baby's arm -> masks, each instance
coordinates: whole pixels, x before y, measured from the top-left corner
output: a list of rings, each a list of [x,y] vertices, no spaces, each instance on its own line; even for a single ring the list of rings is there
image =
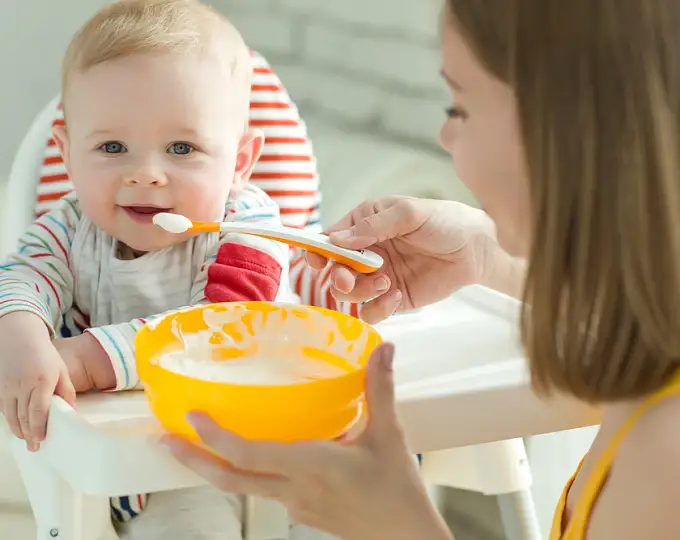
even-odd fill
[[[0,384],[2,394],[3,413],[15,435],[26,440],[30,449],[36,449],[44,436],[47,413],[52,395],[55,393],[74,404],[75,392],[65,365],[51,341],[62,316],[72,306],[74,281],[69,264],[69,252],[80,215],[76,200],[71,197],[61,201],[55,210],[39,218],[20,239],[18,252],[10,257],[0,268]]]
[[[62,315],[72,307],[74,282],[69,260],[69,254],[76,226],[82,216],[74,196],[68,196],[52,211],[37,219],[20,239],[18,251],[9,257],[5,263],[0,266],[0,318],[8,314],[21,311],[31,313],[43,320],[53,337]]]
[[[289,262],[288,247],[284,244],[255,236],[231,233],[223,235],[214,262],[208,265],[207,281],[195,283],[194,295],[198,296],[204,289],[207,302],[258,301],[272,301],[276,300],[283,277],[287,279]],[[228,202],[226,220],[230,222],[238,222],[272,226],[281,226],[279,208],[270,197],[257,187],[247,184],[240,189],[238,196]]]
[[[86,332],[78,336],[66,338],[58,338],[53,341],[54,346],[61,356],[67,367],[70,378],[75,388],[78,393],[90,391],[94,389],[105,391],[114,388],[116,383],[115,375],[111,361],[108,355],[96,339],[90,333]]]
[[[90,379],[94,379],[94,372],[104,371],[104,377],[110,384],[102,385],[101,390],[119,391],[140,389],[141,387],[136,368],[136,360],[134,342],[137,333],[151,317],[144,319],[136,319],[127,323],[108,325],[96,328],[88,328],[81,337],[93,338],[87,346],[97,350],[92,357],[91,363],[86,366],[87,375]]]

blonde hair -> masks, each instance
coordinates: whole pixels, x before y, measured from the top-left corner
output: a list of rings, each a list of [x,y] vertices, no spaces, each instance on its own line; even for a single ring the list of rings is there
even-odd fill
[[[680,32],[680,4],[674,0],[475,0],[448,0],[449,18],[490,73],[511,85],[516,95],[530,186],[533,228],[523,316],[523,339],[536,389],[543,392],[563,391],[593,403],[641,397],[660,388],[680,365]]]
[[[187,53],[193,52],[212,53],[226,61],[234,83],[243,89],[244,95],[228,94],[240,99],[247,115],[252,66],[250,54],[239,33],[221,14],[198,0],[118,0],[106,6],[92,17],[76,34],[68,47],[62,66],[62,94],[66,95],[72,73],[85,71],[100,64],[133,55],[168,52]]]

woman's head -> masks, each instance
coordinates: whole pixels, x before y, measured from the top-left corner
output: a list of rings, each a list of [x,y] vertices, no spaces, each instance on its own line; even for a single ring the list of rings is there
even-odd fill
[[[592,401],[634,398],[658,388],[680,364],[680,32],[680,4],[672,0],[482,0],[446,0],[443,47],[443,70],[455,97],[454,115],[442,130],[443,143],[452,154],[459,173],[497,224],[500,242],[510,251],[529,256],[523,334],[537,388],[563,390]]]

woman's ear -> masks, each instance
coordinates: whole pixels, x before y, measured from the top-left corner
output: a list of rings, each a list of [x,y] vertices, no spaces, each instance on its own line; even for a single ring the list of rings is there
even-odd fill
[[[248,130],[241,138],[237,155],[234,179],[234,184],[239,184],[248,181],[254,168],[262,153],[265,138],[263,133],[258,130]]]
[[[65,125],[54,125],[52,129],[52,136],[58,148],[67,171],[70,171],[70,143],[67,129]]]

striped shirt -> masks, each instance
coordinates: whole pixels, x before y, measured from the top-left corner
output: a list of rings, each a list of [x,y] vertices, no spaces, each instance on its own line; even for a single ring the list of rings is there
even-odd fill
[[[19,250],[0,266],[0,316],[17,311],[32,312],[44,320],[53,335],[71,336],[86,331],[96,338],[110,358],[116,377],[116,391],[140,388],[135,364],[134,337],[150,316],[209,301],[206,295],[209,269],[224,246],[249,253],[263,254],[271,267],[277,267],[276,275],[284,284],[273,298],[247,298],[251,300],[290,300],[287,270],[289,259],[288,246],[271,240],[240,234],[218,233],[202,234],[182,243],[129,260],[120,258],[120,243],[100,229],[81,211],[76,195],[72,193],[62,198],[54,209],[37,219],[19,241]],[[267,225],[280,225],[279,208],[264,192],[254,186],[245,184],[226,204],[225,220],[231,222],[255,222]]]
[[[319,179],[312,146],[305,126],[296,107],[278,77],[263,57],[253,51],[254,72],[251,91],[250,114],[250,126],[261,130],[265,135],[265,143],[262,156],[256,165],[250,182],[265,191],[279,206],[282,223],[287,226],[320,230],[319,209],[320,202]],[[355,304],[338,302],[330,295],[330,267],[320,272],[315,271],[305,264],[303,252],[298,249],[291,249],[290,284],[302,303],[323,307],[357,315],[358,308]],[[72,190],[66,169],[53,139],[49,139],[38,186],[36,214],[40,215],[54,207],[58,200]],[[55,124],[64,124],[63,113],[60,106],[55,112]]]

